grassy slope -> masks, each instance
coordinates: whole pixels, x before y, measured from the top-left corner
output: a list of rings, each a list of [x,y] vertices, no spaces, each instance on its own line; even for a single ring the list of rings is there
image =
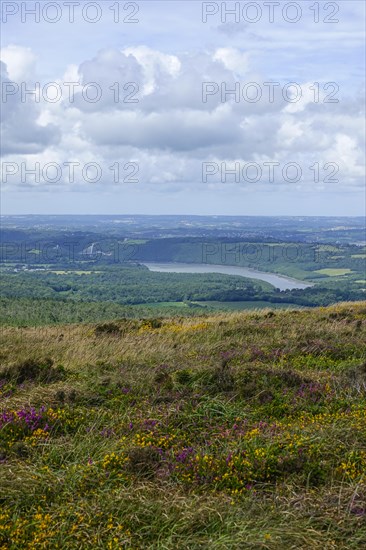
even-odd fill
[[[190,548],[363,548],[366,544],[366,451],[366,370],[365,366],[366,302],[313,310],[219,314],[199,319],[164,319],[162,325],[134,320],[114,322],[117,326],[74,325],[18,329],[11,327],[2,329],[0,384],[1,413],[0,420],[0,548]]]
[[[276,309],[300,308],[302,307],[286,303],[282,304],[271,303],[262,301],[224,302],[212,301],[198,302],[192,302],[193,306],[189,308],[188,302],[160,302],[129,306],[111,302],[84,302],[75,304],[72,300],[64,301],[6,298],[0,298],[0,325],[17,326],[41,326],[55,324],[99,322],[127,317],[132,318],[150,317],[154,318],[160,316],[200,316],[218,311],[252,309],[263,309],[267,308]],[[194,307],[195,303],[201,307]]]

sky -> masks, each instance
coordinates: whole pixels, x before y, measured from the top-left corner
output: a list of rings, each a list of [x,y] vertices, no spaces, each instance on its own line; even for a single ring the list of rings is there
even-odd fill
[[[337,215],[356,216],[365,215],[365,4],[363,0],[320,1],[304,0],[292,1],[203,2],[195,0],[96,1],[80,1],[34,2],[2,1],[1,6],[2,35],[0,51],[2,83],[1,113],[2,191],[1,210],[3,214],[170,214],[231,215]]]

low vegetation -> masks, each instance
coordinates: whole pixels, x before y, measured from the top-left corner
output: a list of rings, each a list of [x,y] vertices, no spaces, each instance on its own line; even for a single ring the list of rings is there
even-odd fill
[[[38,327],[2,327],[0,361],[0,549],[161,548],[357,549],[366,547],[366,352],[366,301],[308,310],[287,311],[269,310],[187,317],[116,319],[95,324],[58,325]]]

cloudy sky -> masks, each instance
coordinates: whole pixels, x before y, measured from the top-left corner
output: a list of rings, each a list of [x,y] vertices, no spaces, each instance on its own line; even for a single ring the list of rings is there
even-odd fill
[[[365,110],[365,2],[346,0],[335,2],[207,2],[183,0],[120,2],[106,0],[95,2],[40,2],[39,14],[35,2],[2,2],[1,72],[2,76],[2,213],[208,214],[259,215],[363,215],[365,210]]]

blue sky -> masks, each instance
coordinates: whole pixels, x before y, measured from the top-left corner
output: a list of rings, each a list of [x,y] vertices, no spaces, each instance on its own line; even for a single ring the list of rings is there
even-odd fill
[[[96,24],[84,20],[83,11],[93,17],[96,9],[81,0],[75,8],[73,23],[68,20],[69,11],[64,2],[57,2],[61,20],[53,24],[49,20],[56,12],[51,10],[36,23],[29,14],[25,23],[21,21],[23,2],[3,2],[1,55],[3,80],[2,173],[2,213],[102,213],[280,215],[363,215],[365,208],[364,141],[365,2],[361,1],[319,2],[319,23],[314,22],[314,2],[308,1],[274,3],[274,20],[270,23],[268,2],[239,2],[239,21],[221,12],[221,2],[169,1],[119,2],[120,22],[113,22],[112,1],[95,2],[101,18]],[[93,103],[82,96],[89,83],[96,83],[102,97]],[[62,95],[55,103],[41,95],[50,83],[56,83]],[[33,88],[40,82],[40,98],[21,94],[21,90]],[[202,101],[203,83],[210,83],[213,92]],[[208,162],[214,174],[205,179],[202,174]],[[268,83],[275,85],[273,101],[268,100]],[[134,10],[135,24],[121,21]],[[204,10],[218,11],[202,22]],[[236,89],[239,95],[220,95],[225,90]],[[258,90],[262,97],[253,103],[251,93]],[[274,180],[270,179],[268,165],[274,163]],[[75,83],[75,97],[64,83]],[[74,178],[70,176],[69,163],[75,163]],[[5,17],[16,5],[18,12]],[[119,103],[113,96],[118,85]],[[26,2],[27,8],[34,8],[35,2]],[[294,102],[294,92],[302,95]],[[236,3],[226,2],[228,10]],[[136,102],[125,102],[131,96]],[[260,176],[256,181],[253,170]]]

